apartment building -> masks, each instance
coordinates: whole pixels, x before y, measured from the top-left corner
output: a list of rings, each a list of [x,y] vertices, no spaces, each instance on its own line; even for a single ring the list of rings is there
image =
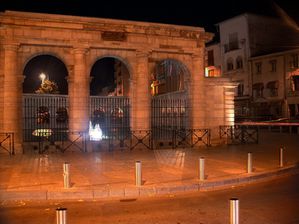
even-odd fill
[[[218,68],[219,76],[232,78],[232,81],[239,83],[235,91],[235,116],[238,121],[249,117],[262,120],[280,117],[291,117],[298,112],[297,97],[295,87],[297,84],[290,83],[297,83],[296,50],[299,45],[299,32],[290,27],[280,19],[252,14],[245,13],[216,24],[220,37],[219,43],[214,43],[206,46],[206,76],[214,76],[213,68]],[[210,66],[210,61],[214,61],[214,67]],[[213,60],[210,59],[212,54],[213,51]],[[294,91],[290,91],[293,87]]]

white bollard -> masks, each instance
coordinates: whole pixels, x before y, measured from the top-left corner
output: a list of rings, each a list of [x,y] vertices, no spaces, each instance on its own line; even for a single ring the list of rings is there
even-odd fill
[[[67,224],[67,209],[65,208],[57,208],[56,211],[56,224]]]
[[[200,157],[199,160],[199,179],[200,181],[204,181],[205,179],[205,161],[204,157]]]
[[[252,153],[250,152],[249,151],[248,156],[247,169],[247,173],[252,173],[253,169],[252,158]]]
[[[141,161],[136,161],[135,164],[135,180],[136,186],[141,186],[142,184],[142,166]]]
[[[282,163],[284,162],[283,159],[284,147],[280,147],[279,160],[279,166],[282,167],[283,167],[284,164]]]
[[[239,200],[236,198],[231,198],[230,201],[230,224],[239,224]]]
[[[69,188],[71,187],[70,178],[70,164],[65,162],[63,165],[63,170],[64,184],[64,188]]]

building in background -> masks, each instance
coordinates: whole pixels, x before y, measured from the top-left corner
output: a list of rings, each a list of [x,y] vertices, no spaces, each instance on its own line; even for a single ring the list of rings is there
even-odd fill
[[[269,116],[273,119],[280,118],[299,119],[299,62],[298,64],[299,47],[297,49],[267,54],[261,56],[253,57],[250,60],[251,65],[252,89],[252,109],[254,115],[262,117]]]
[[[207,45],[206,52],[206,76],[213,76],[214,74],[210,64],[211,61],[218,62],[217,66],[221,71],[219,76],[231,78],[233,81],[238,83],[238,87],[235,92],[235,112],[236,120],[243,120],[248,118],[258,120],[262,120],[285,117],[294,117],[298,111],[297,99],[298,95],[296,91],[297,83],[298,54],[296,49],[299,45],[299,32],[283,21],[277,18],[245,13],[216,24],[220,38],[220,42]],[[211,58],[211,51],[215,52]]]

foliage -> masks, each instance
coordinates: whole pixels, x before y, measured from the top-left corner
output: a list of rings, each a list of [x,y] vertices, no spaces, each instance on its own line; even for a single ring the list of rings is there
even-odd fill
[[[58,86],[54,81],[46,80],[44,80],[38,90],[34,91],[38,94],[57,94],[59,93]]]

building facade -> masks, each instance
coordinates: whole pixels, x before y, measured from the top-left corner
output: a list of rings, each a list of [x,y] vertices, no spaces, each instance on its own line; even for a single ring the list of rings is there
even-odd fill
[[[251,65],[252,87],[252,108],[254,116],[269,117],[272,119],[283,118],[294,119],[298,119],[299,113],[298,109],[299,97],[298,90],[299,92],[299,81],[298,61],[299,49],[292,50],[274,53],[251,58],[250,61]]]
[[[21,147],[24,137],[23,90],[23,82],[26,77],[23,70],[31,60],[41,55],[50,55],[60,60],[64,64],[67,71],[68,94],[65,98],[68,111],[68,130],[73,131],[87,131],[90,120],[90,114],[94,114],[90,109],[90,94],[91,70],[96,61],[106,57],[111,57],[119,60],[126,66],[129,73],[129,81],[124,84],[122,76],[115,80],[118,84],[116,96],[127,95],[129,104],[129,124],[131,130],[151,130],[151,121],[153,117],[151,111],[152,92],[151,88],[152,78],[164,74],[157,74],[157,67],[167,61],[171,61],[181,65],[185,71],[182,83],[176,90],[184,91],[187,109],[182,111],[188,114],[187,128],[212,128],[215,132],[214,136],[218,136],[218,125],[231,125],[234,121],[234,106],[232,93],[235,87],[229,80],[224,78],[211,80],[204,78],[204,59],[205,43],[211,39],[211,34],[205,32],[203,28],[129,21],[71,16],[21,12],[7,11],[0,14],[0,132],[15,132],[16,147]],[[123,68],[116,65],[116,73]],[[173,116],[178,113],[174,111],[168,116]],[[173,110],[165,108],[164,113]],[[124,85],[129,88],[125,92]],[[37,108],[31,110],[36,112]],[[163,81],[157,79],[153,81]]]
[[[239,83],[235,91],[235,115],[237,120],[242,120],[248,118],[259,120],[271,119],[273,117],[288,117],[288,107],[286,101],[287,97],[286,82],[287,72],[289,68],[286,61],[290,60],[281,55],[277,58],[269,59],[273,53],[291,50],[298,46],[299,38],[299,32],[280,20],[281,19],[245,13],[235,17],[228,19],[217,24],[220,37],[220,42],[211,46],[207,44],[207,51],[219,48],[213,52],[221,52],[213,55],[220,58],[221,64],[217,66],[221,68],[221,77],[230,77],[233,81]],[[209,57],[208,52],[206,52],[206,57]],[[291,111],[295,110],[293,105]],[[258,62],[258,58],[263,60]]]

